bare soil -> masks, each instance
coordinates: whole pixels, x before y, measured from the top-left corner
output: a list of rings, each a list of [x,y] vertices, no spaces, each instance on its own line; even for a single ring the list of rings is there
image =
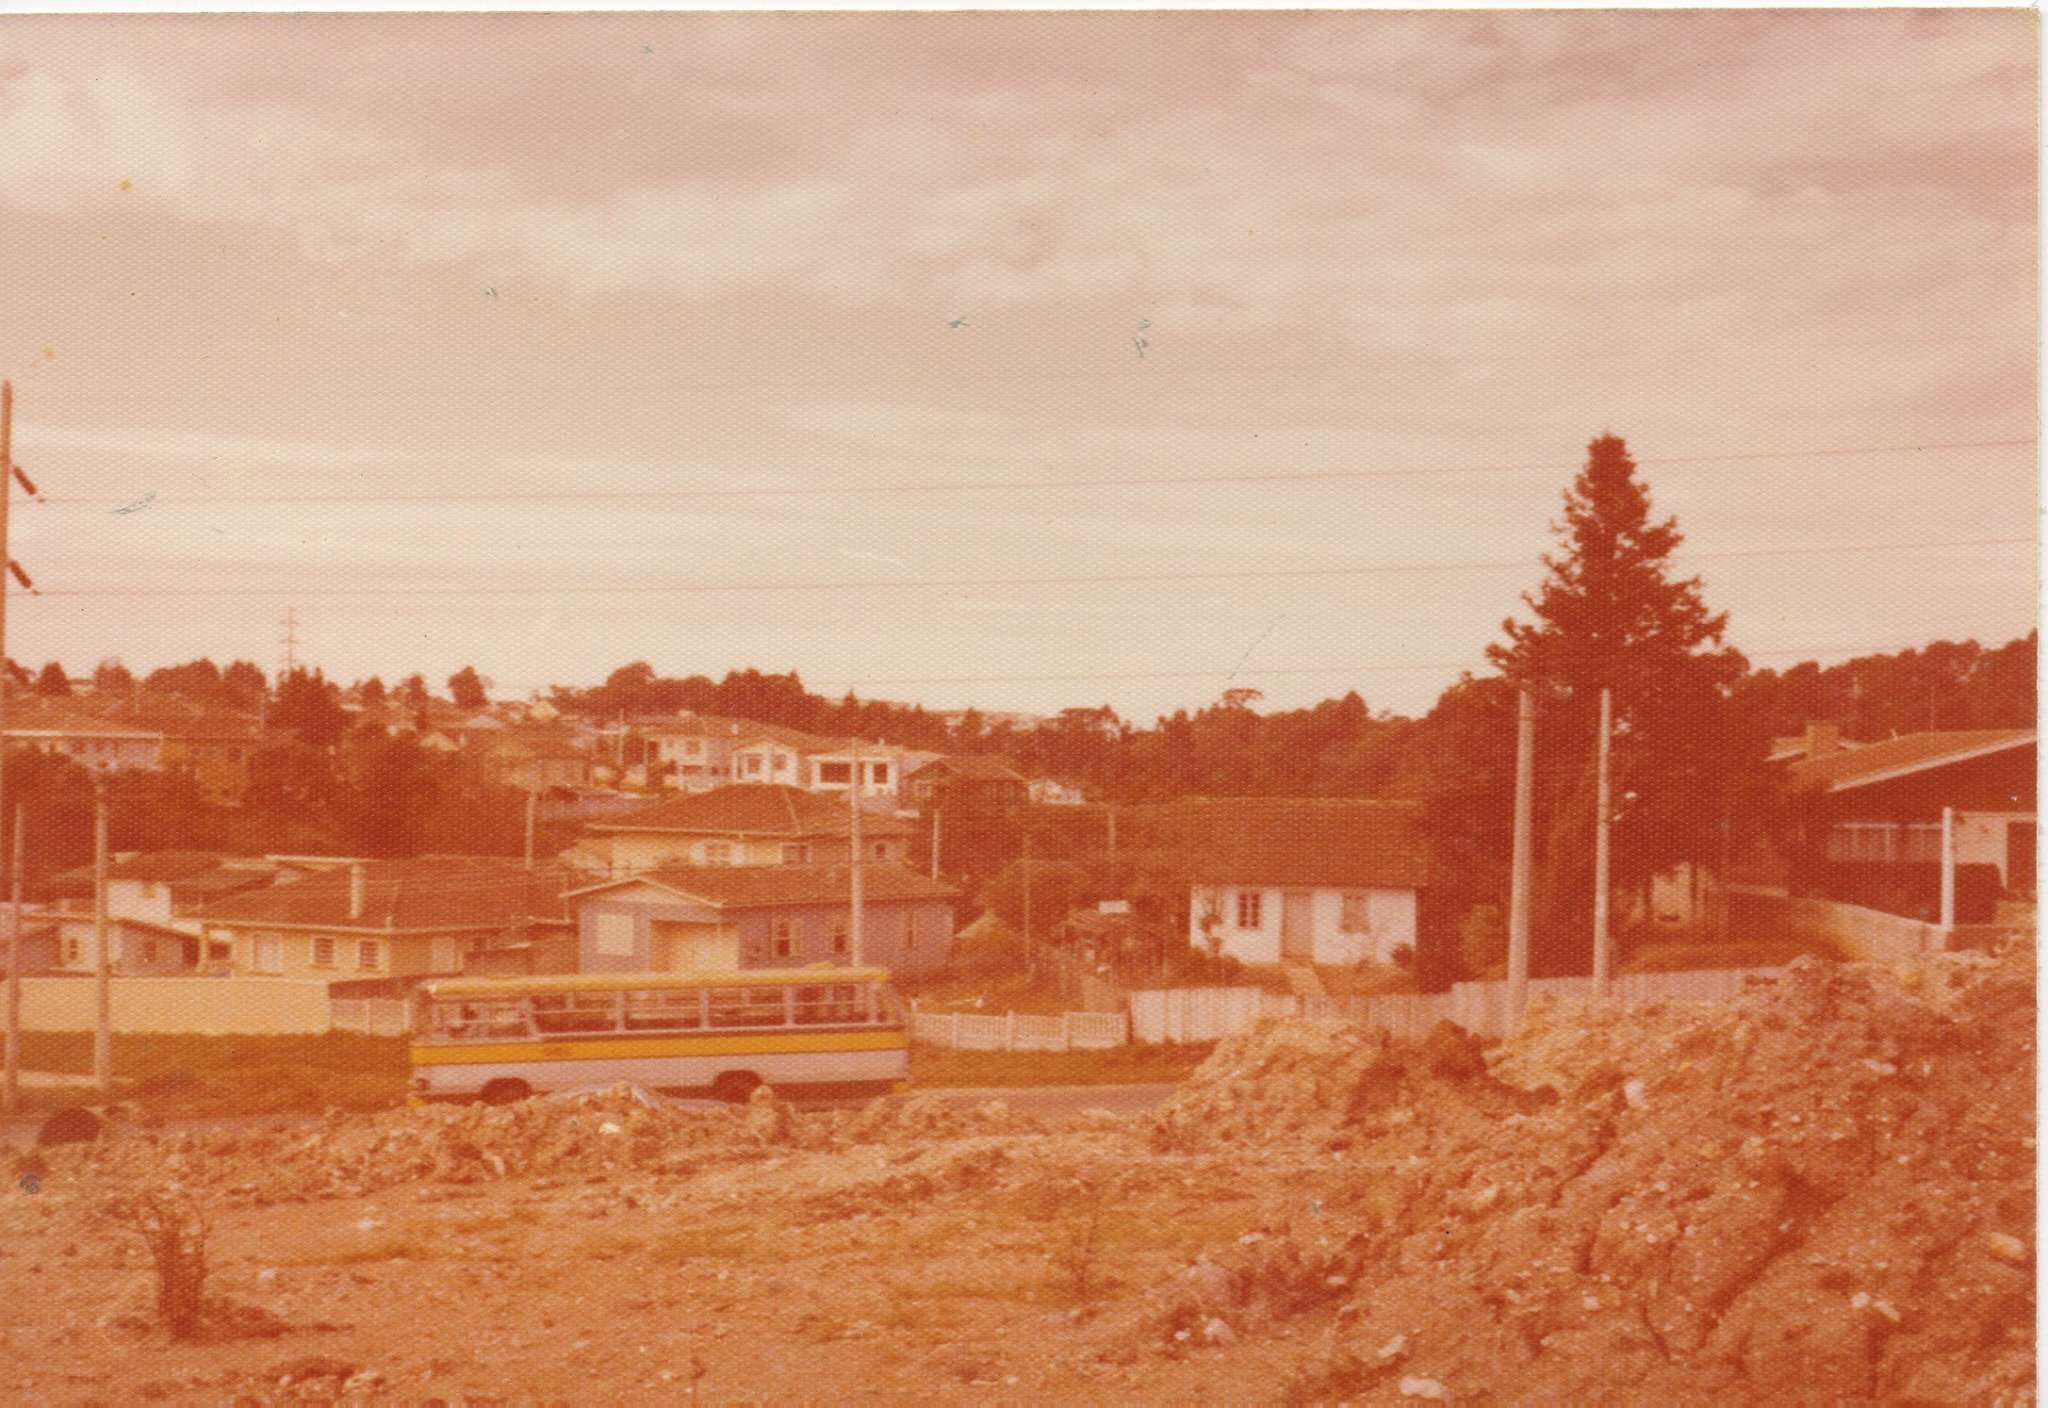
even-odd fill
[[[1541,1006],[1516,1040],[1490,1053],[1448,1026],[1416,1046],[1352,1028],[1268,1022],[1227,1041],[1154,1116],[1029,1120],[998,1102],[967,1112],[916,1096],[854,1112],[798,1113],[766,1094],[743,1110],[682,1110],[619,1092],[519,1104],[331,1114],[315,1124],[196,1136],[123,1131],[98,1144],[19,1152],[0,1211],[0,1397],[33,1402],[570,1401],[1404,1402],[2032,1402],[2034,1388],[2034,972],[2029,955],[1938,957],[1891,969],[1804,961],[1737,1001],[1596,1015]],[[190,1339],[169,1337],[143,1241],[107,1215],[110,1199],[143,1192],[208,1219],[206,1300]]]

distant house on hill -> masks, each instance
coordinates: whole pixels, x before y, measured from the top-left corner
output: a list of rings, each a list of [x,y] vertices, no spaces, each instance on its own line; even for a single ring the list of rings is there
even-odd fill
[[[844,800],[788,785],[742,782],[706,792],[672,797],[645,809],[587,824],[593,845],[579,847],[593,864],[599,857],[612,874],[638,873],[673,865],[728,866],[845,863],[850,857],[852,810]],[[863,811],[861,818],[863,859],[871,862],[898,863],[905,857],[910,826],[888,813]]]
[[[32,710],[11,716],[5,730],[5,741],[12,746],[33,748],[47,754],[66,757],[95,772],[122,772],[163,768],[166,738],[161,730],[127,726],[86,715],[61,711]]]
[[[1418,895],[1426,886],[1426,855],[1417,803],[1387,801],[1263,798],[1177,803],[1162,809],[1162,824],[1187,849],[1197,877],[1190,894],[1190,943],[1252,963],[1295,961],[1334,964],[1393,961],[1396,951],[1416,943]]]
[[[851,927],[851,870],[846,866],[790,865],[741,867],[671,867],[585,886],[566,895],[578,925],[580,972],[719,971],[865,963],[903,973],[929,972],[950,961],[957,890],[897,865],[863,866],[862,954],[853,954]]]
[[[945,755],[917,769],[907,781],[908,800],[921,810],[952,805],[997,808],[1018,806],[1030,801],[1030,783],[1002,757],[990,755]]]

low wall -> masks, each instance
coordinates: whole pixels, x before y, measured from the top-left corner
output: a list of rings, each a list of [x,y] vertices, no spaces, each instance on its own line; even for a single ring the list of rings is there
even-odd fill
[[[126,1033],[225,1035],[236,1034],[319,1034],[331,1030],[330,1007],[326,982],[294,979],[118,976],[110,979],[110,1018],[112,1031]],[[70,1032],[95,1030],[97,1022],[97,983],[93,978],[40,976],[22,979],[22,1024],[25,1031]]]
[[[1826,899],[1772,895],[1750,892],[1730,894],[1730,924],[1737,934],[1753,934],[1758,937],[1805,937],[1819,940],[1841,951],[1846,958],[1890,963],[1944,947],[1939,926],[1869,908]]]

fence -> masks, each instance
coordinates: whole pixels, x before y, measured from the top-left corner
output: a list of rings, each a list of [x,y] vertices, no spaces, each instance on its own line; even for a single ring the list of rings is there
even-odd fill
[[[911,1036],[916,1040],[962,1049],[987,1050],[1038,1050],[1101,1049],[1124,1045],[1129,1039],[1129,1018],[1125,1013],[1069,1012],[1055,1016],[1010,1013],[998,1016],[958,1012],[938,1013],[917,1011],[911,1015]]]
[[[1508,1032],[1505,982],[1456,984],[1448,993],[1359,996],[1307,996],[1269,993],[1255,988],[1167,989],[1134,992],[1131,996],[1132,1036],[1141,1043],[1220,1040],[1263,1016],[1292,1016],[1352,1022],[1387,1029],[1397,1038],[1420,1040],[1438,1021],[1449,1020],[1486,1039],[1501,1038]],[[1754,979],[1775,976],[1777,968],[1742,968],[1624,975],[1611,980],[1611,1001],[1620,1007],[1657,1001],[1718,1001],[1738,995]],[[1568,1002],[1589,1002],[1593,994],[1590,977],[1531,980],[1530,997],[1546,995]]]

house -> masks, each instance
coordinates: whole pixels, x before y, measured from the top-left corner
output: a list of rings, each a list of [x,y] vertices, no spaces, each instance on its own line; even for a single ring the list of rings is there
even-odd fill
[[[229,895],[262,888],[297,877],[298,871],[263,858],[231,857],[203,851],[126,852],[110,858],[107,870],[107,910],[110,916],[153,924],[194,937],[200,932],[197,914],[209,903]],[[60,913],[91,912],[95,882],[95,869],[89,864],[50,876],[38,888]]]
[[[1040,805],[1080,806],[1085,804],[1085,796],[1081,789],[1049,778],[1032,779],[1028,784],[1028,794],[1030,802]]]
[[[2037,732],[2031,729],[1914,733],[1851,747],[1832,746],[1827,731],[1810,731],[1814,746],[1787,766],[1787,780],[1797,808],[1798,828],[1790,861],[1796,890],[1914,917],[1939,918],[1945,811],[1953,815],[1958,923],[1991,923],[2000,899],[2032,900],[2036,891]]]
[[[1004,809],[1023,805],[1030,800],[1030,783],[1004,759],[993,755],[945,755],[919,768],[907,779],[906,794],[910,803],[921,810],[950,806]]]
[[[106,924],[111,973],[126,976],[190,974],[197,966],[201,942],[194,934],[171,926],[110,912]],[[48,971],[59,973],[90,973],[98,970],[97,921],[91,912],[46,910],[32,918],[55,932],[54,957]]]
[[[254,729],[231,720],[209,723],[197,723],[165,732],[161,765],[167,770],[192,777],[202,797],[215,806],[239,806],[245,797],[250,779],[250,767],[258,746]]]
[[[709,718],[685,712],[674,721],[654,724],[642,729],[642,736],[656,768],[664,772],[669,786],[687,791],[703,791],[733,781],[731,748],[745,729],[741,721]]]
[[[845,865],[782,865],[745,867],[671,867],[585,886],[564,897],[576,917],[580,971],[729,971],[825,964],[882,966],[900,973],[924,973],[941,967],[951,959],[957,890],[898,865],[863,866],[862,954],[854,955],[850,921],[851,870]]]
[[[855,768],[859,773],[858,793],[866,801],[880,801],[892,806],[902,797],[907,766],[920,766],[929,755],[921,755],[914,761],[910,751],[890,745],[847,743],[810,752],[806,757],[807,768],[803,785],[813,792],[846,794],[855,790]]]
[[[95,772],[121,772],[158,769],[164,766],[165,736],[160,730],[124,726],[78,713],[31,711],[11,720],[4,735],[8,745],[33,748],[48,754],[68,757]]]
[[[1406,802],[1306,799],[1245,799],[1222,802],[1202,801],[1169,805],[1163,822],[1188,850],[1197,878],[1190,891],[1190,943],[1252,963],[1299,961],[1327,964],[1392,963],[1398,950],[1416,943],[1418,894],[1426,885],[1426,857],[1418,804]]]
[[[486,764],[498,781],[528,792],[545,793],[554,788],[575,789],[588,786],[591,773],[590,756],[561,733],[549,729],[524,728],[510,731],[481,746]]]
[[[492,857],[428,857],[405,860],[339,860],[333,867],[267,890],[227,897],[208,906],[201,914],[201,965],[234,973],[342,980],[461,973],[468,953],[519,937],[536,925],[562,919],[560,896],[571,877],[561,866],[547,865],[528,870],[517,861]]]
[[[625,815],[589,822],[590,840],[603,846],[579,845],[582,866],[599,857],[612,874],[634,874],[673,865],[732,866],[845,863],[850,855],[852,811],[845,801],[786,784],[740,783],[705,792],[676,796]],[[889,814],[862,811],[862,857],[869,862],[897,863],[907,855],[909,824]]]

